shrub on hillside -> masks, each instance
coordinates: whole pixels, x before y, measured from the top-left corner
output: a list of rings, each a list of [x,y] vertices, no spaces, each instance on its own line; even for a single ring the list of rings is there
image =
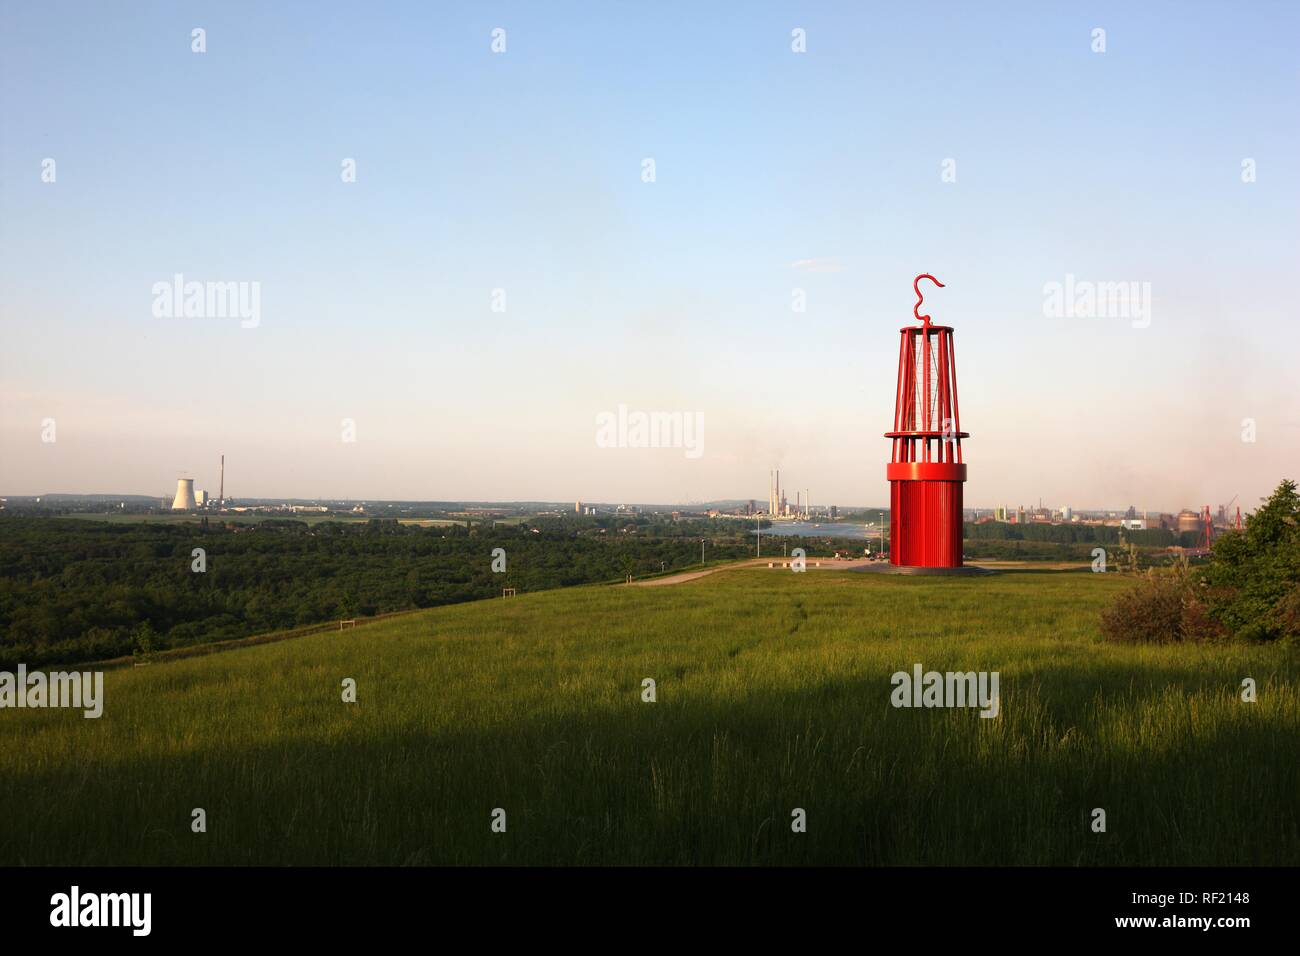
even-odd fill
[[[1101,628],[1106,641],[1122,643],[1171,643],[1214,640],[1226,636],[1226,629],[1210,617],[1202,590],[1184,560],[1170,569],[1148,569],[1133,590],[1119,596],[1115,603],[1102,612]]]
[[[1279,633],[1279,638],[1286,643],[1300,643],[1300,583],[1292,586],[1275,608],[1275,624]]]

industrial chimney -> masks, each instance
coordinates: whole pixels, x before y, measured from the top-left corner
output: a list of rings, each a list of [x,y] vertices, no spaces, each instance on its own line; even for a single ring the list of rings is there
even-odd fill
[[[923,300],[918,283],[925,278],[943,287],[932,275],[922,274],[913,281],[918,300],[913,313],[922,325],[902,327],[901,333],[894,430],[884,435],[892,440],[892,455],[886,471],[891,487],[891,564],[900,566],[953,568],[962,566],[963,510],[963,487],[967,470],[962,458],[961,440],[969,435],[960,430],[952,327],[932,325],[929,316],[918,313]]]
[[[177,482],[177,489],[171,510],[195,510],[197,506],[194,491],[194,478],[180,478]]]

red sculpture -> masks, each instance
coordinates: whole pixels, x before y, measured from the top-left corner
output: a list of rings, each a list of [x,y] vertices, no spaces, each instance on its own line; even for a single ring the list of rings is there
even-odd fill
[[[902,327],[901,333],[894,430],[884,435],[892,440],[892,456],[886,472],[891,486],[890,557],[893,565],[921,567],[962,567],[963,513],[963,484],[967,478],[960,441],[969,434],[960,430],[952,327],[931,324],[931,316],[918,313],[923,300],[918,282],[927,278],[941,288],[945,286],[931,275],[922,274],[913,281],[918,300],[913,313],[922,325]]]

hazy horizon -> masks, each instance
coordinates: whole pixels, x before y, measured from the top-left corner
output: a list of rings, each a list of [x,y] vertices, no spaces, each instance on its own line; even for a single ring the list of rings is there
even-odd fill
[[[219,454],[225,453],[227,496],[369,500],[706,502],[764,490],[770,468],[817,503],[885,500],[899,327],[912,322],[914,275],[934,273],[923,309],[954,329],[969,508],[1045,504],[1082,510],[1214,508],[1234,497],[1249,511],[1300,463],[1300,401],[1292,380],[1300,332],[1282,288],[1294,268],[1300,195],[1296,7],[1162,4],[1088,9],[928,5],[901,10],[752,4],[742,14],[685,4],[590,8],[574,18],[526,4],[328,8],[230,3],[219,7],[12,5],[0,10],[0,259],[4,349],[0,353],[0,487],[10,497],[70,493],[89,486],[171,491],[182,472],[215,496]],[[700,417],[695,447],[601,447],[598,420],[620,408]],[[257,284],[257,316],[160,317],[158,284],[184,282]],[[1048,316],[1048,286],[1076,282],[1149,287],[1145,316]]]
[[[383,504],[449,504],[494,506],[535,504],[569,507],[574,503],[567,499],[501,498],[390,498],[368,496],[350,497],[240,495],[227,494],[227,500],[236,503],[274,501],[335,502]],[[584,505],[603,507],[688,507],[726,503],[737,504],[753,501],[760,510],[766,506],[765,496],[723,496],[718,498],[683,501],[592,498],[581,500]],[[138,492],[101,492],[51,491],[34,494],[7,494],[0,490],[0,499],[60,497],[106,499],[133,497],[169,501],[174,497],[174,489],[154,495]],[[1042,506],[1056,510],[1069,506],[1075,513],[1125,512],[1131,505],[1140,514],[1175,514],[1186,508],[1198,511],[1200,507],[1188,504],[1147,506],[1132,502],[1124,505],[1080,506],[1048,503],[1045,499]],[[834,505],[841,511],[889,510],[888,501],[868,504],[835,501],[823,503],[813,500],[813,506],[819,509]],[[1013,512],[1022,504],[1027,510],[1038,507],[1037,500],[996,505],[964,503],[964,510],[991,511],[998,507],[1006,507]],[[1263,495],[1259,502],[1239,502],[1243,516],[1268,497]],[[208,490],[210,498],[215,498],[217,492],[195,483],[195,491]],[[1218,503],[1210,506],[1217,514]]]

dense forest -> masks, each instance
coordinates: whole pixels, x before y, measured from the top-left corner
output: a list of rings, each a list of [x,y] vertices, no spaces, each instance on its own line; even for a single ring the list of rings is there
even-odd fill
[[[1113,525],[1029,523],[1021,524],[988,521],[979,523],[966,522],[964,536],[969,541],[1017,541],[1062,544],[1117,545],[1131,543],[1138,547],[1152,547],[1167,548],[1171,546],[1196,547],[1200,537],[1199,531],[1177,532],[1167,529],[1152,529],[1130,530]]]
[[[0,517],[0,668],[26,664],[85,662],[151,650],[229,639],[295,626],[499,596],[505,586],[523,592],[637,576],[700,565],[701,537],[705,537],[708,562],[753,554],[750,522],[591,518],[533,519],[531,525],[482,523],[423,527],[390,521],[308,523],[270,518],[255,525],[223,525],[216,519],[184,524],[102,522],[51,518]],[[492,571],[494,548],[506,551],[506,572]],[[204,549],[205,571],[194,571],[194,548]]]
[[[1092,561],[1094,548],[1103,547],[1113,559],[1130,544],[1139,551],[1138,561],[1144,566],[1165,561],[1164,550],[1172,546],[1195,547],[1199,542],[1199,534],[1195,532],[1180,533],[1166,529],[1129,530],[1114,526],[1075,524],[1011,524],[1003,522],[967,523],[964,528],[964,556],[970,560],[991,559],[1025,560]]]

